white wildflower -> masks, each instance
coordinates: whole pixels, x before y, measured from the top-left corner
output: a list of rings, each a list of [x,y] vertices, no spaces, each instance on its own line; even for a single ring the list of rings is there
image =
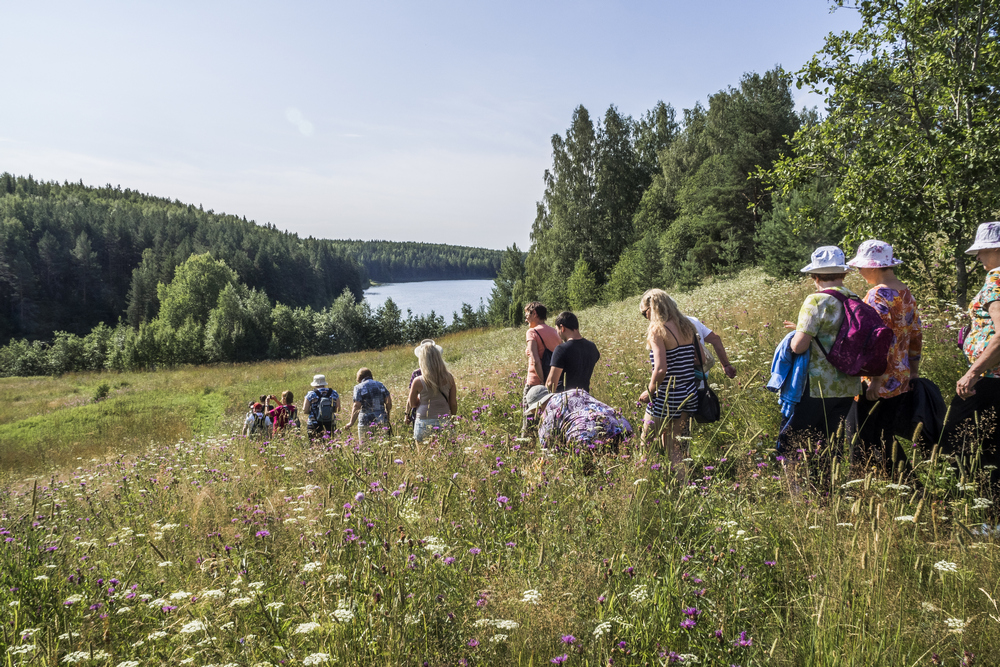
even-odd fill
[[[331,615],[335,620],[341,623],[347,623],[353,620],[355,614],[350,609],[341,607],[333,611]]]
[[[925,612],[931,613],[932,612],[937,612],[941,610],[933,604],[924,600],[921,604],[921,609]]]
[[[83,651],[75,651],[64,656],[61,662],[67,664],[71,664],[89,660],[90,657],[89,652]]]
[[[888,483],[885,488],[898,491],[907,491],[912,490],[910,486],[904,484],[892,483]]]
[[[600,638],[604,635],[610,633],[612,628],[612,623],[609,621],[600,623],[594,630],[592,635],[596,638]]]
[[[40,628],[24,628],[20,633],[22,639],[29,639],[35,634],[40,631]]]
[[[423,615],[421,611],[415,614],[409,613],[404,616],[404,623],[407,625],[415,625],[419,623]]]
[[[961,634],[965,629],[969,621],[955,618],[946,618],[944,622],[948,627],[950,632],[956,634]]]
[[[895,517],[895,521],[900,522],[914,522],[915,520],[914,515],[903,515],[901,516]]]
[[[700,661],[697,655],[693,654],[679,654],[678,658],[682,664],[696,664]]]
[[[274,601],[266,604],[264,609],[271,611],[277,611],[284,607],[286,603],[278,601]]]
[[[234,629],[235,625],[235,622],[230,621],[230,622],[225,623],[219,627],[224,631],[228,631]]]
[[[231,608],[243,608],[247,607],[251,605],[253,601],[252,599],[247,597],[233,599],[228,606]]]
[[[857,479],[851,480],[841,485],[841,488],[846,489],[859,485],[864,483],[864,478]]]
[[[524,592],[521,601],[522,602],[538,605],[541,597],[540,592],[534,589],[531,589]]]
[[[158,567],[164,568],[169,567],[173,565],[172,561],[167,560],[169,561],[165,561],[158,563]]]
[[[303,574],[316,572],[322,570],[322,563],[318,562],[311,562],[304,564],[301,571]]]
[[[641,603],[649,599],[649,597],[646,585],[638,585],[628,594],[634,603]]]
[[[282,524],[289,525],[290,525],[298,523],[298,519],[294,517],[291,517],[284,520]]]
[[[169,595],[169,600],[174,601],[184,600],[193,597],[191,593],[184,591],[177,591]]]
[[[984,498],[974,498],[972,510],[976,510],[985,509],[994,504],[991,500]]]
[[[248,584],[247,586],[252,590],[259,590],[265,586],[265,583],[261,581],[256,581]]]
[[[35,581],[46,581],[50,578],[46,575],[39,575],[35,577],[34,578]]]
[[[191,634],[202,631],[206,630],[206,626],[202,621],[198,620],[193,620],[182,627],[179,632],[182,634]]]
[[[117,664],[116,667],[139,667],[141,661],[133,660],[126,660],[128,661],[123,661]]]
[[[510,631],[517,629],[519,625],[516,621],[510,620],[494,620],[494,626],[499,629]]]
[[[200,595],[201,598],[207,600],[219,599],[224,598],[226,594],[225,591],[216,589],[206,590],[201,592]]]
[[[847,522],[843,522],[841,523],[837,523],[836,526],[839,527],[853,527],[853,523]]]
[[[180,527],[180,524],[170,524],[168,523],[159,528],[159,530],[164,532],[174,530]]]
[[[327,584],[340,584],[344,583],[348,580],[345,574],[340,573],[336,573],[328,576],[325,580]]]
[[[32,652],[37,649],[37,645],[33,644],[24,644],[17,646],[12,646],[7,649],[7,652],[16,655],[24,655]]]
[[[323,653],[315,653],[308,656],[303,659],[303,665],[316,665],[328,662],[330,659],[330,655]]]
[[[490,643],[497,644],[505,641],[508,639],[508,635],[504,634],[498,634],[493,635],[490,639]]]
[[[638,478],[640,479],[636,479],[633,483],[634,486],[637,486],[642,483],[648,481],[648,479],[644,478]]]
[[[156,641],[163,638],[167,637],[168,633],[164,631],[154,631],[147,636],[147,641]]]
[[[956,563],[949,562],[942,560],[934,564],[934,568],[942,572],[958,572],[958,567]]]
[[[118,615],[122,615],[130,613],[132,610],[132,608],[128,606],[124,606],[120,608],[116,611],[117,616]]]
[[[959,482],[956,486],[959,491],[967,492],[968,491],[975,491],[977,487],[974,483],[967,483],[963,484]]]
[[[294,634],[307,634],[321,628],[321,624],[314,622],[305,622],[307,623],[302,623],[297,626],[294,631]]]
[[[8,606],[11,607],[17,607],[20,605],[20,601],[15,600],[8,603]]]

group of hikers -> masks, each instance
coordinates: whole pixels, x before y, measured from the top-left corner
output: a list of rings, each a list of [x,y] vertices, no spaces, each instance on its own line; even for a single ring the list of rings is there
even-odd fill
[[[877,240],[864,241],[850,262],[836,245],[817,248],[801,272],[811,277],[816,291],[804,299],[795,322],[783,322],[790,331],[775,351],[768,388],[777,393],[782,421],[776,449],[785,456],[834,442],[833,434],[847,435],[852,457],[888,464],[896,436],[940,444],[947,450],[958,450],[975,440],[983,445],[983,463],[996,462],[1000,438],[995,418],[1000,406],[1000,326],[1000,221],[981,224],[968,254],[975,255],[987,271],[986,283],[969,306],[970,323],[958,342],[971,366],[957,383],[956,396],[946,414],[939,389],[919,374],[923,330],[913,295],[893,272],[900,263],[890,244]],[[596,344],[582,336],[577,315],[562,311],[549,327],[544,304],[535,301],[525,306],[527,374],[523,395],[522,439],[535,435],[544,448],[580,451],[614,450],[634,432],[621,412],[590,395],[590,380],[601,356]],[[706,379],[716,357],[727,378],[737,376],[719,335],[695,318],[684,315],[667,292],[654,288],[641,295],[638,311],[647,322],[646,341],[651,367],[649,382],[637,400],[644,405],[642,441],[655,443],[676,467],[685,459],[690,418],[709,422],[719,418],[719,404]],[[443,359],[441,345],[425,339],[414,350],[420,367],[411,375],[406,408],[407,423],[413,423],[413,438],[420,443],[448,424],[457,411],[457,386]],[[347,427],[357,424],[359,439],[376,429],[390,430],[391,393],[365,368],[359,369],[353,393],[353,409]],[[341,400],[322,375],[316,375],[301,407],[311,437],[332,433]],[[280,429],[299,422],[291,391],[286,391],[273,409],[268,395],[252,405],[243,432]],[[862,299],[846,287],[843,280],[854,267],[871,287]]]

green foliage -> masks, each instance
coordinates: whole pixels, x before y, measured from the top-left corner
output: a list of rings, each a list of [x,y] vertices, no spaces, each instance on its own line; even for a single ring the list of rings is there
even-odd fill
[[[775,196],[773,210],[765,213],[756,240],[761,267],[770,275],[778,277],[790,277],[798,274],[800,269],[807,264],[813,249],[825,245],[839,245],[846,231],[845,221],[838,214],[834,205],[832,185],[827,181],[817,180],[803,186]]]
[[[173,280],[168,284],[160,283],[157,288],[158,299],[160,303],[159,318],[175,328],[181,326],[188,318],[201,325],[207,324],[211,311],[215,308],[224,289],[237,284],[238,280],[236,273],[229,268],[223,260],[214,260],[209,253],[193,255],[177,267]]]
[[[615,266],[611,276],[604,288],[604,296],[606,300],[615,301],[640,294],[650,288],[661,284],[663,271],[660,248],[656,236],[652,233],[648,233],[627,249]]]
[[[575,264],[574,269],[567,281],[567,294],[571,310],[578,311],[597,303],[600,295],[596,278],[594,273],[585,259],[581,256]]]
[[[452,245],[414,242],[336,240],[329,242],[331,246],[358,260],[364,267],[371,280],[381,283],[452,279],[491,279],[496,276],[502,261],[503,251]]]
[[[793,139],[794,154],[776,164],[772,177],[786,191],[817,177],[836,179],[835,200],[839,215],[851,223],[849,240],[852,244],[873,236],[892,243],[904,260],[920,264],[926,276],[935,276],[934,264],[945,260],[953,266],[951,280],[936,284],[939,298],[949,294],[964,305],[968,288],[968,259],[963,251],[970,243],[978,223],[994,218],[1000,206],[1000,35],[1000,5],[986,0],[929,0],[922,2],[875,0],[850,5],[858,14],[862,25],[857,31],[829,35],[822,50],[799,72],[799,83],[828,96],[828,114],[820,123],[803,128]],[[938,236],[946,239],[942,254],[935,252]]]
[[[218,296],[217,306],[211,311],[205,328],[204,347],[208,360],[213,362],[226,361],[244,362],[263,358],[271,339],[271,308],[265,294],[238,284],[227,284]]]
[[[487,308],[487,321],[494,326],[515,326],[521,321],[524,302],[522,294],[525,277],[524,255],[515,244],[508,247],[504,253],[493,287]]]

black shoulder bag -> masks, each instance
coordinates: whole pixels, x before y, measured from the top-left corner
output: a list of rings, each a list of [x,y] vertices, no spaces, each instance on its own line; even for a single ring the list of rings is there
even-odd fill
[[[699,383],[696,392],[698,402],[698,406],[693,415],[697,423],[712,423],[718,421],[721,415],[721,406],[718,398],[714,391],[709,387],[707,373],[704,378],[699,379]],[[703,365],[700,343],[696,336],[695,341],[695,347],[699,362],[699,365]]]

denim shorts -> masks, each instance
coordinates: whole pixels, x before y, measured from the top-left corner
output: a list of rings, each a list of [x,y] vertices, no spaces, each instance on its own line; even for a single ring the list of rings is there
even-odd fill
[[[450,423],[447,418],[442,419],[438,418],[427,419],[417,418],[414,423],[413,438],[419,443],[432,436],[434,433],[442,428],[447,427]]]

